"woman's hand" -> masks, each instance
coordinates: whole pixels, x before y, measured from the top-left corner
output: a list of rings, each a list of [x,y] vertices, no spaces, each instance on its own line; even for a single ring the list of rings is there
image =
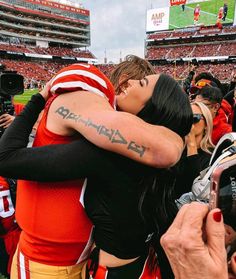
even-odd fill
[[[5,129],[9,127],[15,118],[16,117],[9,114],[5,113],[7,114],[2,114],[0,117],[0,127],[4,128]]]
[[[195,279],[224,279],[228,278],[227,263],[227,259],[225,247],[225,232],[222,214],[219,209],[214,209],[208,213],[208,206],[196,202],[190,203],[192,204],[185,205],[181,208],[172,224],[166,233],[161,237],[161,244],[169,260],[176,279],[184,279],[188,278]]]
[[[193,155],[198,154],[196,138],[195,133],[194,125],[193,124],[190,132],[185,138],[185,140],[187,148],[187,156],[189,156]]]
[[[51,85],[51,80],[47,82],[42,90],[39,92],[45,100],[46,102],[51,96],[51,91],[50,93]]]

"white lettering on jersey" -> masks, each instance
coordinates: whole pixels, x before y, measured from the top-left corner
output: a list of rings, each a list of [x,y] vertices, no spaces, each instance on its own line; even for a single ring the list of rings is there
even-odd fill
[[[15,211],[13,205],[10,194],[10,191],[8,190],[3,190],[5,191],[0,191],[0,217],[5,218],[13,215]]]

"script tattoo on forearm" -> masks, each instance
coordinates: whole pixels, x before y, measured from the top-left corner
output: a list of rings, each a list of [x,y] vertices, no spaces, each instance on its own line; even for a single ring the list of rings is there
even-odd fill
[[[122,144],[127,146],[127,149],[132,151],[138,153],[141,158],[144,154],[146,150],[146,146],[141,146],[135,143],[135,141],[127,141],[124,136],[122,136],[121,132],[118,130],[111,129],[107,128],[103,125],[98,124],[94,123],[91,119],[87,118],[87,119],[82,117],[82,115],[78,115],[72,112],[68,109],[63,106],[60,106],[55,112],[55,113],[60,115],[63,119],[71,120],[84,125],[87,127],[90,127],[96,130],[99,135],[107,137],[111,143]]]

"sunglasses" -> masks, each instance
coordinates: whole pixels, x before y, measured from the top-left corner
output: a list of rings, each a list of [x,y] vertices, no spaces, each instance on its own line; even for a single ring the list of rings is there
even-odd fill
[[[199,122],[200,122],[201,119],[204,119],[204,116],[201,114],[193,114],[193,124],[195,124]]]

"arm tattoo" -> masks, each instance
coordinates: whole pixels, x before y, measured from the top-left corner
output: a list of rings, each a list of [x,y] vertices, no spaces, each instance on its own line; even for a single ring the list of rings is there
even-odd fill
[[[55,113],[60,115],[63,119],[71,120],[77,123],[81,123],[85,126],[95,129],[99,135],[107,137],[111,143],[114,143],[126,145],[128,150],[138,153],[141,158],[144,154],[147,148],[145,146],[141,146],[137,144],[133,141],[128,142],[122,135],[119,130],[116,130],[107,128],[103,125],[98,124],[94,123],[90,118],[86,119],[81,116],[76,114],[72,112],[68,109],[63,106],[60,106],[55,112]]]

